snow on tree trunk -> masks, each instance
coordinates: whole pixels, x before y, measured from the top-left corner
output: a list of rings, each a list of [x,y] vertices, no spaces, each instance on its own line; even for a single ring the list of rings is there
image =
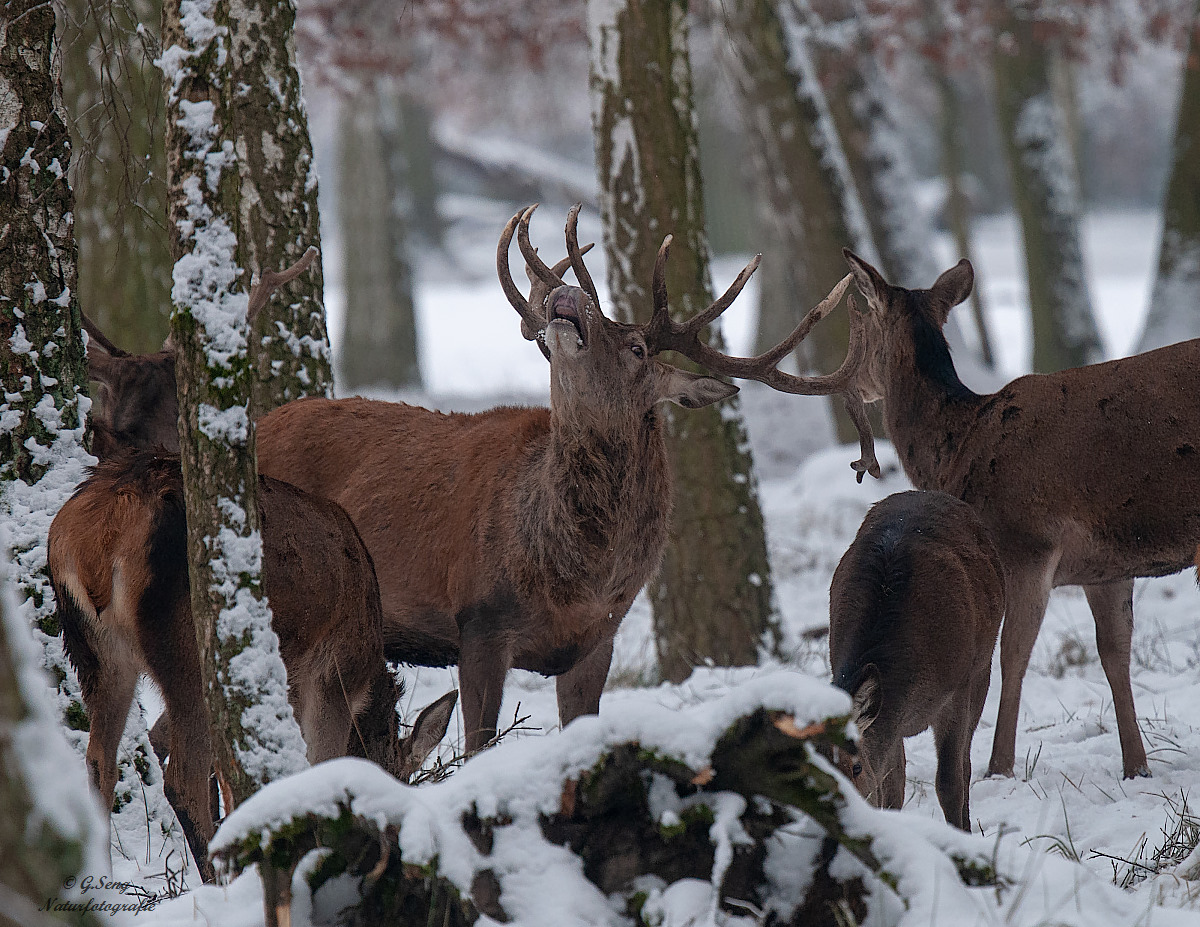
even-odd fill
[[[997,26],[998,42],[993,56],[998,114],[1004,139],[1015,203],[1022,230],[1033,334],[1033,369],[1039,372],[1053,371],[1102,360],[1103,349],[1095,323],[1084,270],[1081,239],[1081,206],[1075,168],[1071,161],[1064,119],[1051,91],[1049,52],[1045,42],[1036,40],[1032,10],[1014,0],[1000,4],[1002,20]]]
[[[162,78],[151,62],[157,43],[157,30],[142,25],[160,20],[161,3],[148,0],[112,4],[83,0],[70,0],[65,4],[63,72],[64,101],[71,125],[74,156],[69,178],[75,195],[75,234],[79,248],[79,298],[84,311],[124,349],[141,353],[159,350],[167,333],[172,262],[165,228],[166,202]]]
[[[633,1],[593,3],[589,8],[593,123],[610,287],[615,315],[626,320],[644,322],[652,312],[650,285],[656,252],[666,233],[675,236],[667,271],[667,283],[675,313],[690,317],[712,301],[687,44],[686,2],[662,3]],[[754,664],[761,649],[775,650],[778,636],[762,516],[749,448],[737,401],[689,411],[662,404],[675,480],[675,498],[668,545],[661,571],[649,585],[661,671],[674,681],[686,677],[694,666],[708,658],[721,665]]]
[[[353,244],[345,249],[344,284],[346,303],[340,368],[347,390],[370,386],[397,387],[419,387],[421,383],[413,295],[413,277],[408,252],[404,195],[394,165],[389,164],[397,149],[399,106],[394,94],[370,86],[342,106],[339,134],[341,140],[339,209],[343,240]]]
[[[234,168],[240,184],[236,209],[230,212],[231,228],[237,239],[242,267],[256,277],[267,271],[279,271],[296,263],[311,245],[320,248],[317,178],[293,39],[296,12],[293,0],[229,0],[229,76],[237,96],[227,102],[225,137],[234,143]],[[323,302],[323,277],[319,257],[309,272],[278,289],[256,322],[254,336],[262,338],[263,350],[254,350],[253,410],[260,415],[285,402],[308,395],[332,396],[333,378]]]
[[[0,123],[0,173],[9,178],[0,191],[0,223],[11,246],[0,250],[0,293],[18,295],[0,299],[0,351],[4,398],[0,411],[0,520],[10,533],[0,544],[11,545],[20,614],[31,628],[54,687],[53,698],[70,742],[82,758],[89,724],[76,677],[64,652],[47,565],[47,539],[51,521],[95,460],[83,449],[84,420],[91,403],[86,395],[86,368],[76,293],[76,249],[71,227],[72,197],[67,181],[70,153],[65,118],[55,94],[52,34],[54,19],[48,7],[25,15],[13,9],[14,24],[0,41],[0,113],[11,114]],[[148,818],[183,852],[184,842],[162,790],[161,772],[154,761],[140,704],[118,747],[119,776],[114,799],[115,829],[145,828]]]
[[[232,789],[234,802],[241,802],[265,782],[293,773],[305,765],[305,747],[287,699],[286,675],[261,584],[262,551],[256,495],[257,477],[250,409],[255,376],[248,343],[246,282],[236,229],[246,188],[239,174],[229,110],[240,104],[230,48],[230,0],[168,0],[164,8],[162,64],[167,96],[167,161],[174,271],[172,333],[176,342],[181,452],[188,534],[191,598],[217,765]]]
[[[1158,267],[1145,328],[1138,349],[1142,351],[1200,336],[1200,59],[1200,44],[1197,40],[1200,19],[1193,5],[1193,14],[1188,20],[1189,43],[1183,62],[1184,75],[1172,155],[1172,165],[1163,203],[1163,228],[1159,248]]]
[[[0,375],[3,388],[0,418],[0,522],[12,533],[4,541],[11,546],[21,610],[33,627],[46,667],[56,683],[58,708],[75,732],[88,729],[77,682],[64,657],[46,563],[46,543],[51,520],[93,460],[83,447],[86,414],[91,405],[86,392],[86,366],[76,295],[76,251],[71,229],[72,198],[66,175],[71,150],[51,63],[56,53],[53,10],[31,2],[7,6],[0,21],[0,192]]]
[[[0,913],[5,923],[26,924],[60,923],[49,918],[55,907],[46,900],[61,901],[64,885],[81,872],[95,872],[103,863],[105,824],[85,773],[83,762],[64,738],[54,705],[48,699],[49,681],[39,668],[38,648],[30,638],[28,625],[21,619],[10,582],[7,558],[0,552]],[[71,923],[96,923],[93,917],[71,917]],[[10,19],[0,29],[13,26]]]
[[[801,30],[789,8],[772,0],[714,0],[712,10],[725,27],[722,60],[738,90],[742,114],[752,143],[753,164],[763,201],[790,261],[795,290],[789,319],[770,323],[776,331],[790,332],[802,314],[821,300],[846,271],[841,249],[848,246],[871,261],[876,260],[870,232]],[[844,358],[849,338],[849,314],[837,311],[815,328],[805,343],[805,365],[824,373],[834,371]],[[839,441],[857,441],[857,432],[840,402],[832,404]]]

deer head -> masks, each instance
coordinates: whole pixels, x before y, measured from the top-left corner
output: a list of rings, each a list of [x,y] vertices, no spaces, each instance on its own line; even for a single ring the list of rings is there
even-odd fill
[[[529,241],[529,222],[536,205],[513,216],[502,233],[497,254],[497,269],[504,292],[521,317],[524,338],[537,341],[551,363],[551,408],[557,411],[580,409],[599,388],[633,415],[641,416],[659,401],[672,401],[686,408],[698,408],[734,395],[738,388],[706,375],[687,372],[657,359],[659,354],[674,350],[715,374],[758,380],[780,391],[806,395],[845,394],[848,405],[858,400],[850,389],[865,353],[862,319],[852,312],[851,348],[840,370],[827,376],[799,377],[780,372],[775,366],[793,351],[817,323],[836,307],[849,282],[849,275],[778,345],[756,358],[738,358],[721,353],[704,342],[700,333],[731,305],[761,262],[758,255],[744,268],[725,293],[704,310],[682,324],[670,318],[665,270],[672,238],[668,234],[659,250],[653,271],[652,290],[654,307],[651,319],[642,325],[615,322],[603,316],[593,281],[585,266],[577,235],[579,204],[568,213],[565,233],[568,256],[553,267],[544,264]],[[508,251],[515,232],[532,287],[527,300],[515,286],[508,269]],[[856,471],[878,474],[869,429],[859,401],[855,421],[863,438],[863,458],[854,464]],[[567,286],[561,277],[569,265],[581,286]]]
[[[529,240],[529,222],[535,206],[511,218],[500,239],[496,265],[506,294],[522,318],[522,332],[528,340],[537,340],[551,364],[551,408],[558,418],[603,428],[605,418],[615,424],[641,419],[657,402],[672,401],[686,408],[699,408],[736,394],[737,387],[706,375],[687,372],[657,359],[655,347],[647,336],[648,326],[613,321],[603,314],[592,278],[583,263],[583,253],[577,239],[578,204],[569,211],[566,229],[568,257],[551,268],[542,262]],[[508,273],[508,250],[515,230],[532,288],[528,300],[522,296]],[[569,286],[561,279],[570,266],[581,286]]]
[[[970,294],[974,280],[972,265],[964,259],[941,275],[929,289],[911,290],[889,284],[875,267],[845,248],[843,252],[856,283],[867,302],[866,325],[866,357],[855,382],[856,390],[865,402],[874,402],[884,398],[889,377],[889,365],[897,362],[914,363],[918,358],[903,356],[908,351],[915,352],[923,363],[940,363],[952,369],[949,350],[940,334],[952,308],[965,300]]]

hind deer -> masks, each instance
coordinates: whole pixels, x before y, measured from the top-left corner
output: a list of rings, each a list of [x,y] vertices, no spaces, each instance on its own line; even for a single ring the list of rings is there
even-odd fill
[[[1193,501],[1200,496],[1200,411],[1195,399],[1200,383],[1200,341],[1188,341],[1132,357],[1047,374],[1019,377],[991,395],[976,395],[958,379],[942,330],[950,309],[968,297],[974,272],[966,260],[942,274],[929,290],[909,290],[891,285],[870,265],[847,250],[846,257],[867,303],[867,356],[855,384],[863,400],[885,400],[885,421],[906,474],[917,488],[947,491],[975,508],[991,532],[1005,566],[1008,604],[1001,637],[1002,693],[988,774],[1012,776],[1022,682],[1052,587],[1082,585],[1095,620],[1097,649],[1112,692],[1126,778],[1151,775],[1134,708],[1130,676],[1133,578],[1169,575],[1191,564],[1200,538],[1200,512]]]
[[[404,404],[360,399],[300,399],[273,411],[257,423],[259,470],[335,500],[349,513],[379,568],[387,655],[395,661],[435,666],[458,663],[467,750],[479,750],[494,736],[504,681],[513,666],[556,677],[560,723],[597,711],[611,659],[614,634],[636,595],[657,567],[664,547],[671,504],[671,477],[657,404],[666,400],[694,409],[730,396],[738,389],[712,377],[680,370],[655,358],[661,351],[676,350],[713,372],[755,377],[792,392],[824,395],[846,389],[863,354],[861,321],[855,318],[853,343],[841,370],[825,377],[789,377],[773,368],[838,301],[849,277],[774,351],[755,359],[730,358],[706,346],[698,336],[732,303],[759,262],[752,260],[722,297],[687,323],[674,323],[668,315],[665,268],[670,237],[660,249],[653,276],[654,314],[643,326],[606,319],[576,237],[577,206],[565,227],[568,257],[552,268],[543,263],[528,240],[532,207],[511,218],[500,239],[496,266],[503,290],[520,317],[523,336],[537,342],[550,363],[550,408],[499,408],[476,414],[444,414]],[[525,298],[508,273],[508,254],[515,233],[533,288]],[[567,286],[561,277],[570,266],[581,286]]]
[[[190,607],[182,477],[178,457],[126,449],[101,462],[58,513],[50,528],[48,560],[67,652],[77,672],[91,723],[86,762],[104,808],[111,807],[117,772],[117,751],[139,674],[148,673],[162,691],[168,722],[170,761],[165,770],[164,789],[183,828],[203,878],[213,878],[206,850],[214,831],[208,784],[212,762],[209,722],[202,693],[196,638]],[[349,518],[336,504],[275,480],[259,478],[264,583],[288,676],[289,697],[304,736],[310,763],[357,752],[404,780],[417,769],[446,732],[457,695],[452,691],[422,712],[409,739],[399,741],[395,707],[401,695],[384,661],[379,593],[370,557]]]
[[[860,734],[858,758],[847,771],[861,792],[878,807],[900,809],[906,788],[904,739],[933,727],[937,757],[936,792],[948,823],[969,831],[970,748],[989,687],[991,663],[1005,602],[1003,566],[986,528],[970,506],[944,493],[913,491],[891,495],[872,507],[835,571],[831,585],[829,643],[833,684],[852,695],[852,715]]]

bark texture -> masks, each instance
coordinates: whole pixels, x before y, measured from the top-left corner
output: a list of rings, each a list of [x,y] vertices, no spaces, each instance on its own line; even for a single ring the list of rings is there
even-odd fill
[[[1200,335],[1200,40],[1200,6],[1193,4],[1189,27],[1188,46],[1183,62],[1184,73],[1172,155],[1171,169],[1163,203],[1163,229],[1159,247],[1158,266],[1145,328],[1138,347],[1141,352]]]
[[[993,57],[997,104],[1016,208],[1022,231],[1033,335],[1033,370],[1040,372],[1054,371],[1102,360],[1103,350],[1094,319],[1083,264],[1080,201],[1076,169],[1071,160],[1064,117],[1054,97],[1050,83],[1051,49],[1037,33],[1033,9],[1017,0],[996,0],[1000,40]]]
[[[666,273],[673,314],[688,317],[709,305],[712,298],[687,45],[686,2],[655,3],[632,0],[625,4],[597,4],[590,12],[593,118],[604,233],[614,314],[625,321],[646,322],[653,308],[650,286],[656,252],[666,233],[675,236]],[[745,429],[735,400],[689,412],[664,403],[667,442],[675,477],[674,512],[662,570],[649,587],[661,669],[666,678],[679,681],[707,659],[724,666],[757,663],[760,650],[777,648],[778,634],[763,522]]]
[[[79,249],[79,301],[85,312],[124,349],[139,353],[159,350],[169,328],[171,258],[166,229],[165,150],[163,146],[163,101],[161,75],[152,62],[158,51],[157,29],[150,26],[161,19],[161,0],[129,0],[123,3],[105,3],[94,0],[69,0],[65,3],[63,77],[64,97],[71,124],[74,153],[70,178],[75,197],[75,233]]]
[[[344,248],[344,289],[346,301],[340,368],[347,391],[373,386],[411,389],[421,385],[413,295],[413,275],[408,253],[408,213],[403,186],[404,165],[392,163],[404,149],[397,144],[403,132],[399,102],[394,95],[379,88],[366,88],[342,107],[339,136],[341,140],[339,206]]]
[[[77,815],[74,834],[63,825],[87,803],[87,796],[66,796],[61,814],[47,815],[45,804],[64,797],[52,794],[55,785],[36,762],[38,737],[46,737],[45,754],[62,763],[69,756],[47,697],[45,680],[37,670],[38,652],[24,637],[27,626],[15,609],[33,623],[43,665],[54,674],[57,708],[85,727],[77,684],[64,658],[53,614],[53,598],[45,570],[45,540],[53,510],[82,469],[84,419],[87,409],[85,364],[75,292],[76,254],[71,228],[72,199],[66,176],[71,151],[53,64],[57,53],[54,9],[35,0],[14,0],[0,9],[0,386],[0,509],[15,561],[19,607],[9,593],[7,564],[0,564],[0,910],[13,917],[36,912],[83,863],[88,821]]]
[[[262,588],[256,463],[250,411],[257,379],[248,348],[246,275],[239,267],[252,266],[237,232],[248,187],[242,180],[230,112],[242,105],[230,50],[231,0],[193,0],[182,18],[180,0],[164,4],[163,53],[167,98],[167,156],[172,251],[174,255],[172,333],[176,342],[181,454],[187,516],[191,598],[217,765],[238,804],[265,782],[303,767],[305,749],[286,697],[286,677]]]
[[[265,271],[279,271],[296,263],[310,246],[320,247],[317,179],[293,36],[296,11],[293,0],[229,0],[229,75],[237,91],[228,108],[228,137],[233,141],[239,187],[234,227],[241,255],[241,267],[257,278]],[[252,383],[255,416],[304,395],[332,396],[333,378],[323,302],[323,275],[319,256],[309,271],[277,290],[255,323],[255,377]]]
[[[771,0],[725,0],[713,4],[714,14],[724,26],[723,60],[737,89],[753,149],[753,165],[762,199],[787,258],[794,296],[787,319],[759,321],[773,332],[787,333],[844,275],[845,262],[840,251],[846,246],[861,254],[874,254],[871,236],[822,90],[791,12]],[[805,341],[803,366],[824,374],[837,369],[846,353],[849,336],[849,314],[835,311]],[[857,442],[857,433],[839,401],[832,404],[839,441]]]

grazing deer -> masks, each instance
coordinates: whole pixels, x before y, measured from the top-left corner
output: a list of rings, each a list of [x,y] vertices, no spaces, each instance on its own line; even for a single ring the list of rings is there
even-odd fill
[[[773,368],[839,300],[849,277],[774,351],[755,359],[730,358],[704,345],[698,334],[732,303],[759,262],[754,259],[720,299],[684,325],[669,318],[664,269],[670,237],[658,253],[653,279],[654,317],[643,326],[606,319],[577,242],[577,206],[569,215],[566,232],[568,257],[552,268],[542,263],[528,239],[531,208],[512,217],[499,240],[497,269],[504,292],[520,316],[523,336],[537,342],[550,363],[550,408],[498,408],[476,414],[444,414],[403,404],[359,399],[300,399],[269,413],[256,426],[259,470],[335,500],[349,513],[379,568],[386,653],[395,661],[434,666],[458,663],[467,749],[479,750],[494,736],[506,674],[513,666],[556,677],[560,721],[565,725],[580,714],[597,713],[611,658],[614,634],[636,595],[657,567],[664,547],[671,504],[671,477],[657,404],[667,400],[692,409],[726,398],[738,389],[707,375],[686,372],[655,359],[665,349],[681,352],[713,372],[756,377],[796,393],[827,394],[846,389],[863,354],[861,320],[854,319],[854,342],[841,371],[825,377],[789,377]],[[533,288],[527,300],[510,277],[507,254],[515,231]],[[565,286],[561,276],[570,265],[581,286]]]
[[[117,750],[139,674],[146,671],[162,691],[168,721],[170,761],[164,775],[164,790],[179,819],[204,880],[213,878],[206,848],[214,830],[208,783],[212,763],[209,722],[201,685],[199,658],[190,604],[182,476],[178,457],[124,450],[101,462],[55,517],[50,530],[48,559],[68,656],[77,671],[91,723],[87,760],[91,780],[106,808],[112,804],[117,772]],[[399,741],[395,708],[400,694],[384,660],[379,592],[370,557],[348,516],[335,504],[274,479],[259,478],[264,583],[289,681],[289,697],[299,721],[311,763],[353,752],[368,757],[402,780],[418,768],[445,732],[457,697],[452,691],[422,712],[409,739]]]
[[[910,491],[889,496],[872,507],[834,573],[830,593],[830,660],[834,685],[852,695],[852,716],[860,733],[859,756],[850,772],[858,789],[879,808],[901,808],[905,789],[904,739],[933,727],[937,758],[936,793],[948,823],[969,831],[970,748],[989,687],[991,660],[1003,614],[1005,596],[1003,566],[985,526],[970,506],[941,492]]]
[[[891,286],[874,268],[847,250],[846,257],[867,302],[868,353],[856,385],[864,400],[885,399],[885,422],[907,475],[917,488],[942,490],[972,505],[989,528],[1006,568],[1008,608],[1001,639],[1002,694],[988,774],[1012,775],[1021,686],[1052,587],[1082,584],[1094,617],[1099,656],[1112,692],[1126,778],[1150,775],[1134,707],[1130,677],[1133,579],[1175,573],[1191,563],[1200,537],[1200,409],[1196,401],[1200,375],[1200,339],[1131,357],[1049,374],[1020,377],[991,395],[977,395],[959,381],[942,330],[950,309],[968,297],[974,271],[966,260],[942,274],[928,291]]]

